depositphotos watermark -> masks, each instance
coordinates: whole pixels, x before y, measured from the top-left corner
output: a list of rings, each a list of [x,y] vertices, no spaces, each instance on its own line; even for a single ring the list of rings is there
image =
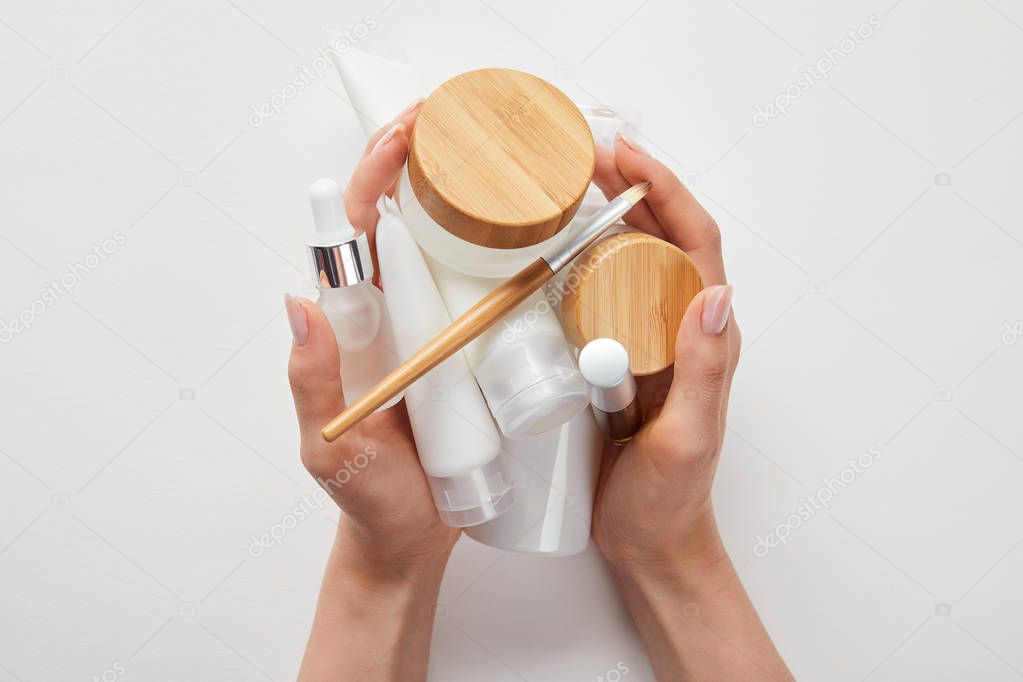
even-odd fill
[[[37,318],[43,314],[63,297],[71,295],[75,287],[127,242],[125,235],[119,231],[114,231],[111,236],[92,246],[92,250],[77,262],[68,261],[65,265],[65,271],[59,278],[51,280],[45,284],[41,295],[26,306],[14,317],[8,320],[0,318],[0,344],[6,344],[19,334],[31,330]]]
[[[324,76],[330,69],[333,61],[346,54],[372,31],[378,27],[378,21],[371,15],[365,15],[361,21],[335,34],[336,38],[328,45],[317,46],[317,55],[308,63],[295,68],[296,76],[286,83],[266,100],[258,104],[250,103],[249,125],[254,128],[260,128],[268,119],[281,115],[288,103],[295,99],[298,95]]]
[[[814,493],[800,499],[797,509],[763,538],[758,532],[755,537],[756,541],[752,553],[758,558],[763,558],[775,547],[786,544],[793,533],[822,509],[829,509],[831,501],[868,469],[882,456],[882,451],[876,446],[872,445],[857,457],[847,459],[848,465],[841,470],[836,477],[822,477],[823,485]]]
[[[618,682],[621,680],[631,672],[627,664],[623,661],[618,661],[614,667],[610,668],[602,674],[598,674],[596,677],[597,682]]]
[[[98,675],[92,675],[90,679],[94,682],[114,682],[127,673],[126,669],[124,665],[118,661],[114,661],[109,667],[104,670]]]
[[[378,454],[372,446],[366,446],[363,450],[347,461],[333,478],[325,479],[317,477],[318,487],[310,493],[295,500],[295,505],[275,523],[261,534],[250,533],[251,542],[248,548],[248,554],[254,558],[260,558],[270,547],[282,545],[287,534],[301,523],[323,509],[331,498],[329,492],[331,488],[339,490],[355,476],[366,468]]]
[[[821,48],[821,56],[813,63],[799,68],[799,76],[780,93],[770,100],[766,105],[756,104],[752,120],[753,125],[758,128],[766,127],[772,119],[785,115],[792,103],[822,80],[829,80],[831,71],[852,54],[882,26],[880,19],[876,15],[872,15],[856,27],[847,31],[847,37],[843,39],[835,46]]]
[[[1007,346],[1014,346],[1023,336],[1023,318],[1013,322],[1003,321],[1003,331],[1001,337],[1003,344]]]

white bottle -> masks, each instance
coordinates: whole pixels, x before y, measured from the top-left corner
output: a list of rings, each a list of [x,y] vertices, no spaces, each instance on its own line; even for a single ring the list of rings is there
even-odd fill
[[[502,434],[511,439],[531,437],[558,427],[586,408],[589,403],[588,387],[581,375],[557,317],[543,292],[536,292],[502,320],[465,347],[465,355]],[[504,281],[474,277],[455,272],[427,256],[432,274],[451,316],[461,315]]]
[[[504,441],[502,459],[516,482],[516,505],[499,518],[467,530],[467,534],[478,542],[501,549],[550,556],[565,556],[577,554],[585,550],[589,542],[594,491],[598,477],[603,439],[589,410],[584,410],[560,427],[531,438]]]
[[[372,282],[374,271],[367,235],[350,225],[345,216],[340,188],[334,180],[325,178],[317,181],[310,187],[310,200],[314,216],[315,234],[308,246],[319,293],[316,303],[323,311],[335,334],[341,355],[341,378],[346,404],[350,404],[377,383],[400,364],[383,293]],[[400,395],[380,408],[386,409],[400,400]]]
[[[448,525],[459,527],[473,526],[494,519],[512,507],[515,498],[512,483],[500,459],[501,441],[491,415],[462,353],[457,352],[406,389],[405,400],[416,444],[441,520]],[[419,249],[395,209],[382,202],[384,210],[376,232],[377,251],[385,297],[392,316],[398,348],[403,359],[410,357],[450,323],[450,317]]]

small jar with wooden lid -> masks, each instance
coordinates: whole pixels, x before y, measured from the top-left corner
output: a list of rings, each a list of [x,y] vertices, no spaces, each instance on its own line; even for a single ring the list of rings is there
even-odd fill
[[[598,338],[611,338],[626,348],[632,375],[643,376],[654,374],[671,366],[675,359],[675,344],[682,318],[690,302],[703,287],[701,276],[695,265],[685,252],[668,242],[638,231],[626,231],[603,239],[578,257],[561,285],[563,326],[568,339],[579,349]]]
[[[445,82],[427,98],[412,134],[408,163],[399,185],[398,200],[406,223],[423,250],[451,270],[479,277],[508,277],[569,237],[566,230],[592,180],[595,160],[593,137],[583,115],[565,94],[541,78],[511,69],[482,69],[461,74]]]

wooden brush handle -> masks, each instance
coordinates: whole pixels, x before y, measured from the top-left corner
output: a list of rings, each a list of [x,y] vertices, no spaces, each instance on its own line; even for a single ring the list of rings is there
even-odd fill
[[[552,278],[554,274],[547,262],[539,258],[493,291],[455,320],[433,339],[330,422],[322,430],[323,437],[331,442],[361,421],[435,367],[483,333]]]

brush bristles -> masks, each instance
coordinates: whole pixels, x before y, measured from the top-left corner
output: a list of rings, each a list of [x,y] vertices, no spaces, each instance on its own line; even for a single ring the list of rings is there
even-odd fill
[[[633,206],[646,196],[653,184],[649,181],[647,181],[642,183],[635,185],[624,192],[619,196]]]

